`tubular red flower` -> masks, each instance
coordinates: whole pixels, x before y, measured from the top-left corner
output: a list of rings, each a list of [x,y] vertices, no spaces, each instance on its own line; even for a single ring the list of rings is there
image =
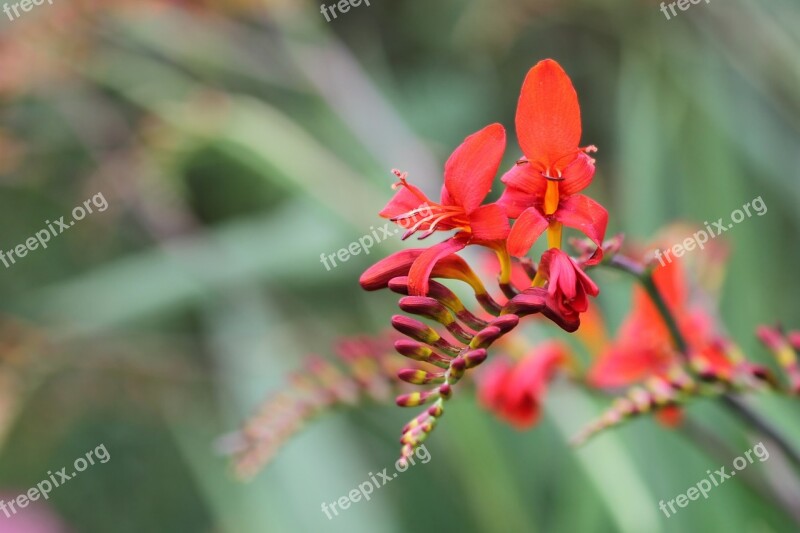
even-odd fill
[[[527,429],[536,424],[541,416],[541,406],[548,385],[558,368],[566,363],[569,351],[560,343],[553,340],[540,345],[515,365],[504,359],[495,361],[483,372],[479,384],[478,397],[481,404],[518,429]]]
[[[651,376],[667,377],[670,369],[680,362],[669,331],[658,310],[644,290],[637,286],[634,290],[632,311],[624,321],[613,343],[604,350],[589,372],[589,382],[596,387],[619,387],[642,381]],[[713,320],[704,309],[690,307],[686,279],[680,262],[676,260],[659,267],[653,273],[654,282],[671,313],[678,318],[678,326],[687,343],[692,357],[703,363],[714,375],[726,378],[732,375],[733,365],[720,345],[719,338],[714,329]]]
[[[601,245],[605,234],[608,216],[604,208],[592,200],[576,194],[590,184],[595,171],[594,160],[586,154],[597,149],[592,146],[583,149],[578,146],[581,134],[580,110],[576,93],[569,78],[560,66],[554,60],[543,60],[530,70],[523,84],[516,115],[517,135],[525,157],[501,178],[507,186],[498,203],[510,218],[517,219],[509,234],[508,243],[509,254],[522,257],[548,227],[556,243],[560,242],[561,224],[583,231],[598,246],[598,252],[591,260],[590,265],[599,262],[602,257]]]
[[[401,188],[379,214],[407,228],[403,239],[421,231],[420,239],[424,239],[436,231],[458,230],[455,236],[419,254],[407,272],[409,292],[413,295],[426,295],[430,279],[438,262],[471,244],[494,246],[506,239],[509,231],[509,222],[504,210],[495,204],[480,205],[489,191],[500,164],[505,147],[505,131],[501,124],[492,124],[467,137],[446,162],[444,172],[444,182],[439,203],[434,202],[417,188],[408,182],[406,174],[395,171],[400,181],[394,186]],[[371,275],[361,279],[371,286],[385,286],[383,277],[377,284],[370,280],[378,271],[367,272]]]
[[[400,181],[394,186],[401,189],[379,214],[383,217],[388,218],[407,229],[404,239],[419,231],[424,232],[419,238],[424,238],[436,231],[460,230],[481,241],[501,240],[507,236],[509,228],[508,220],[503,210],[493,204],[481,206],[483,200],[489,192],[503,156],[506,141],[504,127],[499,124],[492,124],[467,137],[446,162],[444,172],[444,185],[441,192],[440,202],[434,202],[416,187],[408,183],[406,174],[395,171]]]
[[[574,260],[561,250],[555,249],[550,249],[543,254],[539,269],[540,275],[549,282],[547,287],[549,298],[553,303],[555,308],[564,316],[568,317],[580,314],[588,309],[588,296],[598,296],[599,288],[577,264]]]

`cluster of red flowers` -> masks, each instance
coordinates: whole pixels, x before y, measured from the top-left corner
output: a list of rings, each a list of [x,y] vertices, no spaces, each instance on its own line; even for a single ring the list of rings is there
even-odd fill
[[[432,272],[438,262],[470,245],[484,246],[496,252],[502,261],[501,284],[509,283],[510,265],[508,254],[523,258],[536,240],[547,230],[549,250],[543,255],[535,285],[542,286],[549,280],[549,292],[552,302],[565,317],[575,317],[588,307],[587,295],[597,296],[598,289],[575,262],[561,250],[563,225],[582,231],[599,247],[585,265],[595,264],[602,258],[601,245],[605,234],[608,217],[606,210],[592,199],[579,193],[591,183],[595,170],[594,160],[587,154],[597,150],[594,146],[580,148],[581,121],[577,95],[568,76],[554,60],[544,60],[530,70],[523,84],[516,116],[517,135],[524,155],[500,180],[507,186],[498,202],[481,205],[489,192],[502,160],[506,145],[505,128],[499,124],[492,124],[471,135],[455,150],[446,163],[440,201],[436,203],[408,181],[406,173],[394,171],[400,180],[394,186],[400,190],[379,214],[397,223],[419,215],[421,203],[430,206],[429,214],[404,234],[404,239],[419,231],[421,240],[438,231],[457,231],[453,236],[421,252],[408,269],[409,289],[412,295],[426,295]],[[403,251],[381,261],[380,266],[396,265],[407,258]],[[366,288],[373,284],[378,270],[373,267],[362,276],[361,282]],[[512,227],[508,219],[516,219]]]
[[[583,385],[602,390],[630,389],[577,437],[576,443],[636,415],[655,412],[661,422],[672,426],[681,422],[683,403],[699,395],[719,395],[766,388],[800,396],[800,332],[783,333],[780,328],[760,327],[756,335],[774,356],[786,379],[779,379],[767,367],[751,363],[718,324],[707,304],[707,293],[690,285],[685,263],[676,260],[660,266],[646,257],[638,260],[620,254],[621,235],[604,242],[608,215],[602,206],[580,192],[590,184],[595,173],[594,146],[580,148],[581,126],[577,95],[567,75],[554,60],[541,61],[525,77],[516,114],[517,137],[524,155],[500,178],[505,187],[497,202],[484,204],[502,160],[507,138],[501,124],[492,124],[466,138],[446,162],[440,200],[435,202],[408,181],[407,174],[395,170],[397,192],[380,214],[406,228],[404,239],[416,234],[423,240],[438,232],[453,232],[450,237],[427,248],[404,249],[376,263],[361,275],[360,283],[365,290],[389,289],[401,295],[398,304],[403,313],[392,316],[392,327],[402,335],[375,341],[349,341],[338,349],[347,371],[315,358],[284,392],[273,397],[237,437],[240,469],[251,471],[265,462],[304,421],[335,405],[353,403],[361,396],[378,400],[395,392],[398,406],[429,406],[403,427],[401,457],[408,458],[436,426],[456,384],[477,366],[478,400],[501,419],[522,430],[540,420],[542,402],[549,383],[557,373],[566,371]],[[608,340],[599,308],[588,300],[600,291],[585,270],[601,264],[632,274],[637,280],[631,310],[612,340]],[[592,364],[584,371],[566,344],[553,339],[529,349],[509,334],[527,315],[539,315],[578,338],[593,356]],[[491,294],[460,252],[473,244],[495,259],[490,270],[497,278],[499,294]],[[436,279],[461,280],[471,288],[480,309],[472,312],[452,290]],[[572,239],[575,258],[562,249],[563,226],[578,230],[589,239]],[[525,256],[545,232],[547,244],[537,263]],[[716,273],[719,254],[708,253],[709,271]],[[407,384],[427,386],[428,390],[408,392]],[[501,344],[489,364],[489,349],[495,343]],[[388,352],[391,346],[406,360]]]
[[[420,444],[442,414],[443,404],[466,369],[482,364],[489,345],[515,327],[522,315],[540,313],[568,331],[575,331],[589,306],[589,298],[600,291],[584,270],[602,260],[608,213],[600,204],[580,192],[590,184],[595,173],[594,146],[580,147],[581,120],[577,94],[565,71],[553,60],[543,60],[529,71],[523,84],[516,114],[516,131],[523,156],[500,178],[505,187],[498,201],[484,204],[503,158],[506,145],[505,128],[494,123],[467,137],[446,162],[440,199],[436,203],[408,181],[407,174],[395,170],[397,193],[379,214],[399,224],[419,214],[422,203],[430,213],[406,232],[404,239],[418,232],[423,240],[438,231],[455,231],[451,237],[426,249],[403,250],[383,260],[366,271],[359,280],[366,290],[388,287],[407,296],[399,301],[402,310],[437,321],[448,330],[443,337],[421,322],[401,316],[394,317],[393,326],[413,340],[400,342],[396,348],[405,356],[439,365],[439,370],[406,374],[413,383],[438,385],[435,389],[398,398],[399,405],[412,406],[435,400],[435,404],[409,423],[403,433],[404,457]],[[482,397],[508,420],[535,420],[537,398],[553,368],[566,360],[555,346],[552,350],[539,350],[519,363],[518,368],[495,368]],[[500,303],[490,296],[467,264],[456,253],[473,244],[494,251],[500,263],[499,283],[506,300]],[[454,294],[431,278],[457,278],[469,282],[485,312],[483,317],[463,314],[467,311]],[[563,226],[579,230],[596,245],[592,251],[575,260],[562,249]],[[547,234],[547,247],[536,267],[524,257],[543,233]],[[520,265],[530,274],[526,288],[520,291],[511,280],[514,269]]]

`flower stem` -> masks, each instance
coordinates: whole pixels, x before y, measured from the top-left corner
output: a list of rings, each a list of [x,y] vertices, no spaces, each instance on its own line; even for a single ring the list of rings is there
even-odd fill
[[[675,319],[654,282],[652,268],[648,268],[630,258],[617,254],[606,264],[610,267],[631,274],[639,281],[657,308],[669,331],[672,339],[683,360],[688,364],[688,346],[679,329]],[[736,396],[727,393],[722,395],[723,405],[741,420],[771,440],[798,469],[800,469],[800,453],[776,427]]]

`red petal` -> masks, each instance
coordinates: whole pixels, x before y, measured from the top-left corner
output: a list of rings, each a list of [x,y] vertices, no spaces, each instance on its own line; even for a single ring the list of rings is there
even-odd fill
[[[559,191],[562,196],[570,196],[576,194],[590,185],[595,172],[595,164],[594,159],[582,152],[570,165],[565,168],[562,174],[563,181],[559,185]]]
[[[529,71],[523,84],[516,114],[516,130],[520,145],[524,153],[531,162],[540,165],[542,170],[561,170],[573,160],[565,156],[576,153],[581,135],[580,109],[576,92],[568,76],[556,61],[548,59],[540,62]]]
[[[542,256],[539,267],[539,271],[544,278],[548,280],[548,292],[553,296],[558,290],[569,299],[575,298],[577,290],[576,286],[578,269],[567,254],[561,250],[556,248],[551,248],[545,252]]]
[[[513,187],[537,197],[543,198],[547,187],[547,180],[540,171],[536,169],[533,165],[527,162],[516,164],[501,177],[501,181],[509,187]]]
[[[453,204],[463,207],[468,214],[479,206],[490,190],[494,178],[497,173],[505,149],[506,139],[505,131],[502,125],[495,123],[469,136],[452,154],[445,165],[444,178],[445,187],[451,198],[442,198],[443,204],[447,199],[452,200]]]
[[[408,274],[409,280],[409,294],[412,296],[423,296],[427,294],[429,286],[429,281],[432,272],[438,261],[464,248],[468,242],[465,239],[455,236],[426,250],[415,260],[410,269]]]
[[[407,249],[395,253],[383,259],[366,270],[359,279],[360,284],[365,290],[370,291],[386,288],[391,279],[402,276],[408,276],[413,264],[427,249]],[[481,294],[486,292],[480,280],[463,259],[455,254],[441,260],[437,263],[430,276],[432,278],[443,278],[460,280],[470,285],[476,292]]]
[[[611,347],[597,360],[589,372],[588,380],[594,387],[605,387],[612,388],[626,386],[642,380],[647,377],[659,374],[665,370],[662,358],[643,347],[637,347],[632,344],[625,344]]]
[[[690,320],[683,320],[687,313],[686,306],[688,297],[687,280],[681,261],[676,259],[663,265],[658,265],[653,272],[653,278],[655,285],[670,311],[682,321],[681,327],[682,333],[686,336],[689,332],[693,338],[706,335],[694,335],[694,328]],[[633,297],[633,310],[643,321],[653,324],[653,328],[661,328],[665,333],[667,330],[661,313],[657,308],[649,295],[644,289],[637,285],[634,290]],[[697,326],[701,325],[697,321]]]
[[[602,257],[601,245],[605,235],[608,221],[608,214],[605,208],[591,198],[579,194],[563,199],[554,215],[555,219],[561,222],[566,226],[580,230],[598,246],[598,253],[591,263],[596,264]]]
[[[415,188],[418,194],[422,195],[426,199],[423,200],[416,194],[403,185],[397,191],[394,196],[379,213],[379,216],[389,219],[399,216],[419,208],[425,203],[431,204],[432,202],[426,198],[422,192]]]
[[[478,401],[486,408],[494,411],[499,410],[502,404],[502,398],[505,391],[505,386],[513,368],[509,361],[503,358],[494,360],[484,368],[482,368],[478,376]]]
[[[510,228],[508,220],[504,210],[496,204],[492,203],[480,207],[471,213],[469,217],[470,225],[474,239],[482,241],[505,240],[508,235]]]
[[[723,376],[728,379],[732,378],[735,369],[733,364],[725,353],[720,347],[713,344],[709,344],[701,350],[697,356],[705,361],[710,367],[713,373],[720,376]]]
[[[363,289],[370,291],[386,288],[390,280],[395,277],[407,275],[410,268],[414,261],[425,249],[406,249],[394,253],[371,266],[360,277],[359,282]]]
[[[548,342],[539,346],[531,353],[526,356],[515,368],[507,385],[507,391],[504,397],[505,406],[504,413],[510,422],[521,430],[533,425],[539,420],[541,413],[541,404],[548,384],[557,368],[566,362],[567,352],[559,342]]]
[[[497,203],[505,212],[508,217],[514,219],[518,218],[522,212],[531,207],[540,206],[542,197],[538,197],[523,191],[514,187],[507,187],[502,194]]]
[[[548,220],[535,208],[529,208],[524,211],[515,222],[508,236],[508,250],[511,255],[518,257],[522,257],[526,254],[533,244],[548,226]]]

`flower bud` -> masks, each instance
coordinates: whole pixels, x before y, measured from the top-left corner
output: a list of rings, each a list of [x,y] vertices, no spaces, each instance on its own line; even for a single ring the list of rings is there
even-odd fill
[[[429,363],[442,368],[448,368],[450,364],[450,358],[446,357],[435,352],[429,347],[416,341],[403,339],[395,342],[395,350],[402,355],[411,359]]]
[[[425,324],[419,321],[403,315],[396,315],[392,317],[392,325],[396,330],[413,339],[436,348],[448,354],[455,356],[460,352],[460,349],[441,338],[437,332]]]
[[[444,306],[434,299],[429,297],[412,296],[408,296],[400,299],[399,306],[403,311],[435,320],[443,325],[459,340],[466,343],[471,341],[473,335],[462,328],[456,321],[452,313]]]
[[[456,317],[469,327],[479,329],[486,326],[486,322],[469,312],[462,302],[452,291],[442,284],[435,281],[429,281],[429,287],[428,296],[439,302],[456,315]],[[409,296],[408,277],[404,276],[392,279],[389,284],[389,288],[394,292]]]
[[[445,373],[434,373],[419,369],[403,369],[398,372],[398,378],[403,381],[413,384],[421,385],[433,383],[437,384],[444,383],[445,379]]]
[[[409,393],[401,395],[396,398],[396,404],[401,407],[413,407],[425,404],[426,403],[431,400],[439,398],[439,389],[434,389],[432,390],[419,392],[419,391]]]

